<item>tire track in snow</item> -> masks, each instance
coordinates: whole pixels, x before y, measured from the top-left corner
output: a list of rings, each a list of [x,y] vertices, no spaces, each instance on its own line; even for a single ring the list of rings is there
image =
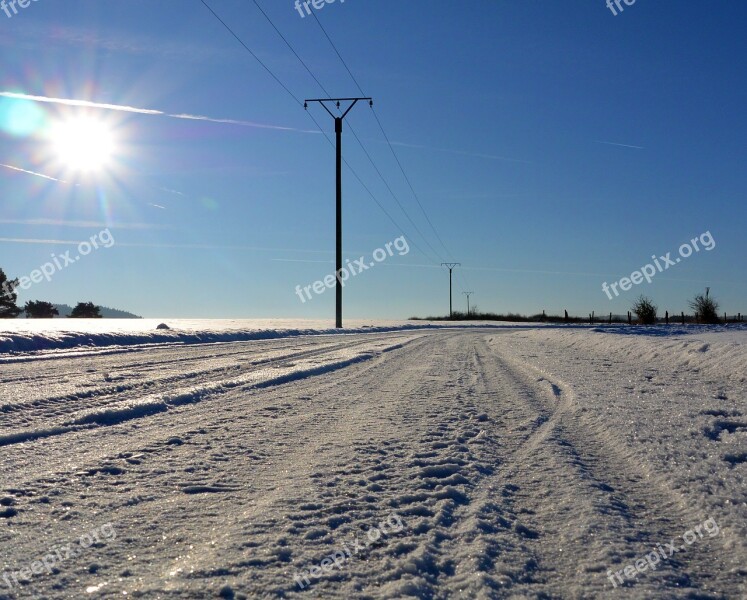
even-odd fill
[[[156,415],[143,421],[140,431],[127,432],[127,437],[117,441],[106,430],[86,432],[86,436],[70,443],[63,439],[49,440],[32,445],[28,450],[37,450],[53,459],[40,476],[38,469],[24,482],[16,481],[8,491],[22,499],[18,505],[20,518],[28,519],[31,513],[38,522],[45,521],[38,508],[50,509],[55,521],[60,517],[59,504],[64,498],[91,497],[92,487],[98,490],[95,502],[110,504],[104,512],[125,530],[139,531],[145,521],[150,529],[164,531],[163,540],[152,549],[138,548],[138,555],[147,557],[148,564],[163,563],[183,536],[179,527],[173,536],[174,525],[186,519],[201,523],[215,519],[216,525],[230,535],[243,506],[250,506],[256,498],[253,482],[259,478],[259,492],[265,491],[278,466],[288,458],[291,447],[303,455],[303,449],[296,448],[297,437],[292,434],[285,438],[279,433],[278,416],[301,415],[313,429],[330,420],[323,412],[308,418],[304,413],[304,402],[291,405],[286,398],[299,387],[308,387],[319,393],[319,382],[293,379],[283,374],[274,388],[235,389],[227,393],[225,403],[206,405],[207,411],[182,411],[175,417]],[[210,579],[228,571],[221,566],[203,568],[214,554],[213,542],[204,544],[191,544],[199,558],[193,574],[183,572],[184,553],[158,579],[168,591],[197,585],[190,597],[202,597],[200,574]],[[365,347],[373,350],[371,360],[402,347],[421,336],[408,333],[358,337],[344,345],[349,356],[351,348]],[[315,378],[325,382],[321,389],[338,388],[347,371],[364,369],[367,362],[341,365],[341,371],[318,370]],[[66,443],[75,445],[75,454],[84,457],[71,471],[63,452],[50,452],[50,448],[64,448]],[[264,448],[242,442],[240,436],[259,428],[265,431]],[[29,465],[39,465],[27,450],[22,457]],[[331,350],[325,347],[314,355],[315,359],[325,358]],[[55,470],[53,462],[68,464],[68,470]],[[258,473],[247,478],[247,461]],[[259,499],[263,503],[273,496],[264,493]],[[87,440],[94,452],[86,456]],[[112,456],[112,446],[123,450]],[[102,455],[97,438],[105,444]],[[236,429],[241,424],[249,425],[246,430]],[[184,432],[173,437],[177,429]],[[93,511],[99,514],[104,506]],[[175,489],[182,495],[174,497]]]
[[[249,568],[259,581],[275,567],[286,573],[272,584],[290,594],[298,590],[288,569],[303,544],[317,548],[316,562],[329,552],[335,535],[359,525],[377,523],[387,516],[375,494],[386,476],[386,463],[379,461],[372,466],[373,473],[365,488],[358,479],[348,487],[346,476],[356,477],[366,470],[350,464],[350,452],[380,453],[364,442],[370,422],[370,379],[380,382],[388,380],[386,375],[376,374],[379,370],[392,371],[392,362],[431,343],[419,338],[407,345],[407,353],[389,352],[375,359],[314,380],[301,381],[293,390],[294,395],[303,394],[308,387],[308,397],[321,400],[305,409],[286,404],[284,418],[293,424],[292,433],[285,431],[283,422],[275,423],[269,436],[273,439],[293,438],[294,443],[273,454],[267,465],[258,464],[252,480],[261,482],[264,493],[256,495],[238,510],[214,519],[214,528],[224,532],[208,544],[201,544],[191,552],[188,567],[195,577],[213,577],[215,573],[225,571],[236,575]],[[187,570],[183,560],[176,559],[164,570],[174,577],[177,568]],[[250,550],[252,557],[238,562],[232,558],[241,547]],[[287,398],[288,390],[281,387],[269,391],[269,397]],[[180,589],[184,581],[177,578],[169,580],[165,589]],[[400,444],[385,443],[393,454],[401,453]],[[257,581],[238,588],[250,594]],[[340,456],[340,464],[330,464],[330,454]],[[397,389],[406,395],[413,382]],[[299,566],[313,566],[313,558]],[[317,456],[325,457],[320,465],[313,458]],[[341,498],[340,487],[346,490]],[[333,399],[341,395],[342,402]]]
[[[319,352],[324,348],[332,351],[350,347],[350,343],[340,343],[336,341],[322,348],[310,341],[311,349],[287,353],[286,349],[273,350],[270,357],[250,360],[250,352],[257,348],[252,342],[241,343],[243,348],[235,351],[235,343],[227,344],[224,352],[207,355],[197,354],[194,347],[187,348],[186,357],[162,359],[150,364],[126,361],[131,357],[119,357],[110,368],[79,369],[78,365],[87,359],[77,356],[70,356],[61,370],[57,364],[46,373],[44,364],[34,371],[33,380],[40,378],[57,379],[61,376],[66,378],[65,383],[69,384],[70,376],[82,379],[74,384],[79,387],[94,388],[52,396],[47,392],[36,392],[37,398],[16,403],[6,401],[0,407],[0,412],[6,415],[21,412],[24,420],[33,417],[33,410],[45,410],[48,406],[60,404],[67,408],[77,402],[86,402],[96,397],[103,403],[107,397],[114,397],[119,394],[132,393],[153,388],[167,388],[189,379],[209,380],[218,374],[232,372],[237,375],[279,361],[305,357]],[[167,364],[179,364],[180,373],[155,378],[149,377],[150,372],[160,373]],[[218,365],[190,371],[186,367],[191,364],[203,364],[217,359]],[[22,378],[15,378],[14,384],[31,382],[28,375],[29,365],[24,365],[21,370],[25,374]],[[129,378],[140,381],[111,384]],[[288,344],[294,351],[298,345],[298,340]],[[97,373],[96,383],[91,383],[91,373]],[[106,384],[101,384],[99,372],[103,373]],[[9,395],[7,387],[4,395],[7,399]],[[70,385],[58,386],[69,389]],[[44,419],[50,415],[41,415]],[[3,426],[8,422],[4,418]],[[159,353],[164,351],[159,347]]]
[[[462,367],[444,387],[444,369],[452,365],[448,333],[435,339],[422,339],[411,343],[406,352],[396,352],[337,373],[336,380],[314,395],[325,397],[326,409],[313,406],[315,431],[293,431],[299,447],[287,448],[279,462],[272,462],[273,472],[288,475],[267,475],[273,491],[260,497],[219,528],[228,530],[221,543],[193,552],[198,558],[191,566],[199,576],[209,577],[222,567],[237,577],[243,566],[225,558],[236,554],[225,547],[248,545],[255,549],[250,582],[232,587],[252,596],[269,586],[286,596],[349,598],[351,589],[387,597],[400,597],[417,588],[419,598],[446,597],[438,589],[454,589],[448,582],[460,561],[440,548],[458,534],[459,513],[489,467],[478,458],[473,442],[479,435],[480,415],[454,398],[462,392],[460,380],[471,375]],[[393,512],[403,517],[406,531],[371,548],[364,558],[350,560],[341,571],[315,582],[309,590],[299,590],[292,575],[319,562],[331,550],[369,526],[380,522]],[[281,554],[261,550],[267,548],[283,549]],[[286,577],[278,578],[276,574],[281,567]],[[184,584],[176,579],[174,588]],[[275,435],[288,436],[277,429]]]
[[[532,405],[542,413],[539,426],[519,444],[500,476],[511,482],[508,495],[517,508],[533,516],[541,530],[548,532],[555,538],[549,543],[540,536],[533,544],[539,567],[551,566],[545,581],[548,590],[554,590],[560,578],[570,589],[589,589],[590,579],[601,595],[615,590],[607,576],[607,569],[618,570],[640,558],[657,546],[676,538],[708,517],[692,507],[661,478],[638,466],[634,452],[611,445],[598,421],[590,421],[569,385],[537,368],[502,354],[493,346],[486,353],[497,367],[535,391]],[[659,565],[657,571],[646,573],[623,589],[645,595],[664,588],[673,590],[673,597],[684,597],[692,593],[704,593],[703,598],[720,596],[704,592],[714,587],[715,579],[724,566],[711,545],[701,543]],[[548,513],[547,502],[551,502],[559,509]]]
[[[220,366],[195,372],[177,374],[158,379],[138,382],[74,395],[46,399],[26,404],[0,407],[0,412],[19,415],[16,422],[6,417],[2,421],[3,433],[0,437],[0,446],[4,446],[67,433],[91,427],[113,425],[167,411],[170,407],[198,402],[209,396],[222,393],[230,389],[254,384],[259,386],[281,383],[283,375],[288,381],[297,376],[310,376],[325,370],[325,366],[309,367],[298,375],[294,375],[296,365],[290,361],[304,361],[335,352],[349,352],[359,347],[374,346],[386,338],[378,336],[367,339],[343,343],[251,361],[248,365],[233,367]],[[278,373],[266,377],[266,384],[261,381],[262,373],[268,368],[278,368]],[[13,425],[25,425],[36,421],[44,426],[12,430]],[[173,388],[187,383],[191,384],[185,393],[175,392]],[[344,360],[334,368],[343,368],[348,365]],[[215,379],[216,375],[226,375],[230,377]],[[137,395],[147,392],[147,397]]]

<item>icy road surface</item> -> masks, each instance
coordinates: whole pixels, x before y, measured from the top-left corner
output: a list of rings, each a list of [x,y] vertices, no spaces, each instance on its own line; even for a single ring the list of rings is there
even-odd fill
[[[0,598],[746,598],[747,466],[746,331],[722,338],[622,336],[588,330],[492,330],[475,328],[305,337],[263,341],[124,349],[99,353],[70,351],[56,356],[0,357]]]

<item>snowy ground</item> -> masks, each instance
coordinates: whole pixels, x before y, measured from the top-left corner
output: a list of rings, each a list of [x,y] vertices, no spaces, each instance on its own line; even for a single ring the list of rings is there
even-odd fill
[[[474,327],[286,337],[225,343],[165,343],[114,348],[53,351],[29,355],[0,353],[0,598],[600,598],[747,598],[747,394],[747,330],[699,332],[658,328],[650,335],[624,335],[632,329]]]

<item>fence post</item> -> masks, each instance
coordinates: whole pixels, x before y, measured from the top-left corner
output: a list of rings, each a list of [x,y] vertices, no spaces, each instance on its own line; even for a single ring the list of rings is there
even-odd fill
[[[632,323],[632,316],[630,311],[628,311],[628,324],[631,325]]]
[[[564,318],[565,322],[568,322],[569,319],[568,312],[567,310],[564,310],[565,315]]]
[[[685,325],[685,316],[683,311],[681,314],[682,325]]]
[[[666,325],[669,325],[669,315],[667,310],[665,313],[665,321]]]
[[[612,322],[612,312],[610,312],[609,319],[609,323],[611,326]]]

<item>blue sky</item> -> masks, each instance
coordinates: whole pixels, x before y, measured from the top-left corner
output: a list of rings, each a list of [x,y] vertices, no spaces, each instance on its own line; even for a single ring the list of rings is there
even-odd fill
[[[708,285],[728,312],[747,311],[745,173],[747,42],[742,32],[747,10],[743,3],[639,0],[615,17],[602,0],[440,2],[347,0],[326,5],[316,13],[374,107],[438,236],[419,207],[367,105],[357,105],[347,119],[343,143],[345,158],[396,223],[396,227],[346,168],[344,175],[344,247],[347,258],[366,257],[404,233],[412,248],[351,279],[344,291],[347,318],[399,318],[448,312],[448,276],[440,261],[461,261],[454,278],[454,307],[464,308],[463,290],[475,291],[472,302],[482,310],[523,312],[625,313],[639,293],[650,295],[663,311],[684,311],[688,299]],[[0,11],[0,93],[0,225],[0,266],[12,277],[21,277],[83,240],[109,226],[116,245],[100,249],[19,294],[19,302],[36,299],[70,303],[87,300],[148,316],[334,318],[334,292],[330,290],[302,304],[294,290],[334,272],[334,152],[309,116],[197,0],[64,0],[37,0],[8,18]],[[325,96],[251,0],[209,0],[209,4],[299,99]],[[258,2],[332,96],[356,96],[359,91],[312,17],[300,17],[291,0]],[[73,173],[51,160],[48,133],[55,123],[83,113],[104,123],[116,140],[112,162],[93,174]],[[601,284],[614,282],[708,230],[717,244],[711,251],[701,251],[610,301]],[[163,112],[157,115],[10,98],[7,93],[80,100]],[[349,131],[352,126],[417,229],[403,213]],[[331,134],[333,120],[317,105],[308,111]],[[242,124],[168,117],[186,114]]]

